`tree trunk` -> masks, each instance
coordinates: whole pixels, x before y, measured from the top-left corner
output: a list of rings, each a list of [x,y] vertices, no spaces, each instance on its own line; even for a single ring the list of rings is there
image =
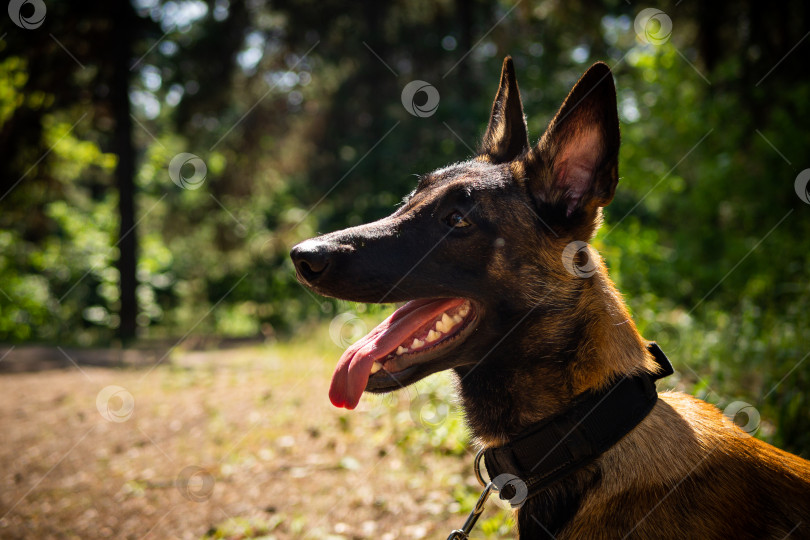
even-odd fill
[[[138,311],[136,294],[137,234],[134,217],[134,151],[132,137],[131,107],[128,95],[132,60],[132,47],[135,16],[129,1],[117,1],[115,11],[115,40],[113,60],[115,64],[111,92],[115,123],[114,145],[118,160],[115,173],[119,199],[119,209],[120,223],[118,247],[119,257],[117,264],[120,276],[120,324],[118,334],[124,344],[136,337],[136,318]]]

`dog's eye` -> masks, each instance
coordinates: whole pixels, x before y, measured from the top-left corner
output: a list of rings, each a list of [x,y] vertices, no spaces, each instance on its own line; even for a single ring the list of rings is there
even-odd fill
[[[450,226],[455,228],[459,228],[468,227],[470,224],[459,211],[454,211],[445,218],[445,222]]]

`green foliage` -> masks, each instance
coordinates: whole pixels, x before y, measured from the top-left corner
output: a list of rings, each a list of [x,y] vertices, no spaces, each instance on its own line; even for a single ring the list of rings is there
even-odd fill
[[[71,124],[60,119],[63,115],[56,113],[43,117],[44,141],[51,148],[50,163],[53,168],[52,177],[58,197],[51,193],[34,193],[28,203],[40,208],[50,234],[32,241],[30,231],[11,228],[0,230],[0,237],[5,249],[0,252],[0,326],[3,330],[0,336],[17,340],[55,340],[70,332],[73,341],[89,345],[105,336],[96,327],[115,327],[118,276],[114,264],[117,253],[115,249],[115,196],[111,194],[94,198],[82,185],[82,175],[109,174],[115,166],[116,155],[102,152],[94,142],[77,138],[71,131]]]
[[[633,30],[637,9],[622,2],[515,4],[511,2],[356,4],[282,1],[269,4],[232,2],[224,12],[198,2],[201,15],[177,23],[169,3],[139,4],[131,98],[135,142],[140,338],[157,339],[194,334],[277,337],[334,315],[343,304],[311,295],[296,282],[287,252],[300,239],[388,215],[415,184],[413,176],[470,156],[485,125],[503,55],[514,55],[532,139],[539,135],[575,80],[593,60],[607,60],[616,76],[623,139],[619,186],[596,241],[646,338],[660,340],[680,371],[680,384],[722,406],[738,398],[753,403],[764,416],[762,436],[795,451],[810,451],[806,349],[808,341],[808,207],[794,193],[793,184],[810,144],[803,120],[810,117],[810,86],[803,63],[809,41],[792,50],[805,32],[800,16],[792,23],[779,12],[707,6],[662,5],[674,20],[671,42],[643,45]],[[48,6],[49,33],[10,30],[0,44],[0,141],[3,151],[0,223],[0,340],[94,344],[111,342],[119,323],[118,224],[110,102],[105,100],[111,67],[102,47],[85,45],[111,39],[106,8],[89,4],[79,7]],[[411,117],[399,103],[402,87],[415,78],[433,83],[442,97],[435,116]],[[169,179],[168,164],[180,152],[195,153],[207,164],[207,178],[197,190],[183,189]],[[453,455],[463,443],[454,430],[402,434],[410,444],[429,444]],[[48,33],[79,57],[83,66],[70,62]]]
[[[808,209],[792,192],[794,173],[740,115],[740,102],[727,95],[694,102],[709,87],[669,44],[663,47],[640,49],[629,56],[629,63],[640,72],[642,81],[631,81],[625,92],[638,96],[639,121],[624,121],[620,187],[615,201],[606,211],[606,222],[596,240],[618,285],[629,302],[644,336],[661,342],[683,376],[685,388],[723,407],[738,399],[752,403],[767,421],[790,427],[785,430],[763,429],[760,436],[799,453],[810,448],[806,410],[810,407],[806,391],[806,370],[797,365],[806,353],[808,338],[806,314],[810,299],[805,273],[809,256],[802,240],[810,230],[801,216]],[[797,127],[777,111],[759,130],[782,151],[796,147],[788,133],[798,140]],[[740,67],[733,58],[719,70],[725,77],[734,78]],[[792,93],[810,98],[810,83],[796,83]],[[677,106],[686,98],[689,107]]]
[[[232,539],[230,540],[239,539],[270,540],[277,538],[269,533],[276,529],[285,520],[284,516],[277,515],[269,519],[249,518],[233,518],[211,529],[203,538],[207,540]]]
[[[0,62],[0,124],[5,123],[9,119],[16,109],[20,107],[25,101],[25,96],[22,91],[27,79],[27,75],[25,69],[25,62],[22,58],[11,56]]]

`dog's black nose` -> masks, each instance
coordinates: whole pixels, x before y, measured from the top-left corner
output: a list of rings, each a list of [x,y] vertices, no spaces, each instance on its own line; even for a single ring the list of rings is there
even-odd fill
[[[330,253],[321,245],[312,241],[305,241],[293,247],[290,253],[291,258],[299,275],[307,282],[311,284],[316,282],[323,274],[329,266]]]

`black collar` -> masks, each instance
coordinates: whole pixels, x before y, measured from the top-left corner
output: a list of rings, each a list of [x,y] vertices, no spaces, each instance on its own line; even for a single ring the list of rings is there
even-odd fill
[[[579,398],[566,412],[531,426],[506,445],[486,449],[483,454],[488,475],[492,480],[505,473],[516,476],[526,485],[528,497],[532,497],[551,484],[565,477],[591,462],[616,443],[640,423],[652,409],[658,399],[654,381],[672,374],[673,369],[668,359],[655,342],[651,342],[647,348],[661,368],[655,375],[645,373],[631,378],[623,377],[605,390],[598,392],[588,392]]]

